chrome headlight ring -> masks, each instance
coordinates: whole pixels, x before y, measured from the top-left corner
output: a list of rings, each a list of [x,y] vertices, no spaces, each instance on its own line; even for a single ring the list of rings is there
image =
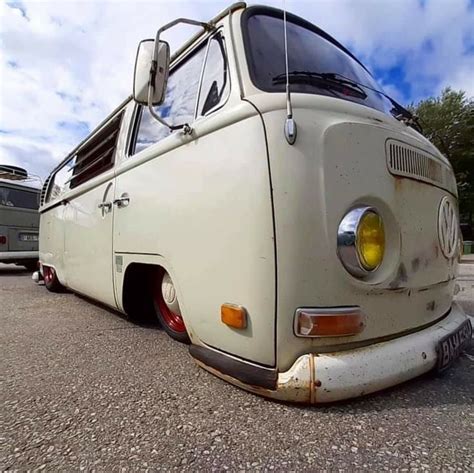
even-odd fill
[[[380,216],[378,212],[373,207],[367,206],[361,206],[352,209],[344,216],[339,225],[337,236],[337,253],[340,260],[347,271],[355,277],[363,278],[375,271],[380,265],[371,270],[364,268],[357,249],[357,231],[361,221],[366,214],[370,212]]]

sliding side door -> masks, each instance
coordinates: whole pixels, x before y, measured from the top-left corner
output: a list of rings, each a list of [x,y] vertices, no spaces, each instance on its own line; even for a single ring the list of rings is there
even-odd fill
[[[72,173],[70,184],[71,189],[78,189],[66,203],[65,218],[66,225],[65,236],[65,257],[68,286],[78,292],[116,308],[114,290],[112,260],[113,249],[112,244],[114,200],[114,172],[115,150],[123,113],[119,113],[97,133],[78,151]]]

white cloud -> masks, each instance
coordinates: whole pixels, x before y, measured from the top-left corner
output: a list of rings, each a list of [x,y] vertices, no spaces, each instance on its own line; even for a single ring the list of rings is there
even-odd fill
[[[137,44],[142,38],[154,36],[157,27],[179,16],[207,20],[230,3],[222,1],[85,1],[77,2],[64,0],[59,2],[42,2],[0,3],[0,162],[23,165],[43,176],[99,122],[131,92],[132,72]],[[379,71],[381,81],[388,92],[400,101],[409,101],[437,93],[446,85],[464,89],[474,96],[473,76],[474,8],[468,0],[427,0],[423,2],[414,0],[317,0],[310,1],[286,0],[288,10],[308,19],[324,29],[346,45],[372,69]],[[167,37],[175,46],[193,33],[190,27],[180,27]],[[401,69],[398,86],[389,82],[394,75],[386,72],[395,67]],[[283,0],[268,2],[281,8]]]

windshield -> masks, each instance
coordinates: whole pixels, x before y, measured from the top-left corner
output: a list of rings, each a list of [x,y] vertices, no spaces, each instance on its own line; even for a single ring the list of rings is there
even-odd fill
[[[287,29],[290,82],[292,92],[310,93],[330,96],[362,104],[393,115],[393,104],[381,94],[371,89],[382,90],[366,69],[344,48],[329,36],[313,25],[288,13]],[[285,82],[284,77],[285,72],[283,15],[281,11],[265,8],[256,7],[248,9],[244,18],[243,27],[246,52],[252,80],[259,89],[269,92],[285,92]],[[317,78],[314,74],[331,74],[334,78],[343,77],[363,86],[363,93],[354,93],[354,89],[339,86],[332,80]],[[314,73],[312,77],[307,73]]]
[[[13,207],[17,208],[32,209],[38,209],[39,205],[38,200],[38,193],[34,192],[6,187],[0,187],[0,206]]]

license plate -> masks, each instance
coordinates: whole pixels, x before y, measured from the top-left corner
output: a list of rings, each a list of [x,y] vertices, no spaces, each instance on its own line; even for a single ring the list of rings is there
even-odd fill
[[[467,346],[470,343],[472,335],[472,327],[470,321],[466,320],[456,331],[448,335],[439,341],[437,348],[437,371],[441,372],[448,368]]]
[[[34,241],[34,242],[38,241],[38,235],[36,234],[20,234],[20,241],[28,241],[26,242]]]

